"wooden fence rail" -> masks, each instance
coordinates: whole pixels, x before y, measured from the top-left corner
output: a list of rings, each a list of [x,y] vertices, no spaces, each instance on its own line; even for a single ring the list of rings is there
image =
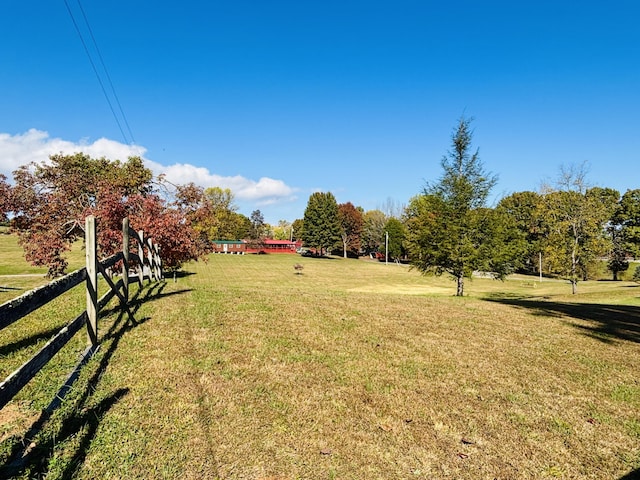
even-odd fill
[[[129,308],[129,276],[131,264],[135,261],[136,271],[136,278],[141,285],[146,278],[150,281],[158,281],[163,279],[162,264],[159,254],[159,247],[141,231],[137,232],[131,229],[127,218],[123,219],[123,251],[101,261],[97,260],[97,242],[95,218],[91,215],[85,221],[85,238],[86,266],[48,284],[25,293],[15,299],[0,305],[0,331],[66,292],[84,282],[87,300],[86,309],[59,331],[32,357],[0,383],[0,409],[4,407],[53,357],[85,324],[87,328],[88,346],[82,356],[82,362],[96,351],[99,345],[98,330],[98,321],[99,313],[115,295],[119,298],[121,308],[132,318]],[[122,278],[114,283],[110,274],[112,267],[122,260]],[[102,297],[98,299],[98,276],[99,272],[110,288]],[[137,253],[130,252],[130,239],[135,239],[138,247]]]

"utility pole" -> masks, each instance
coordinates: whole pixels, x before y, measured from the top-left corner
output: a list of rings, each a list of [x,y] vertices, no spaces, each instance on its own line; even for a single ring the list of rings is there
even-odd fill
[[[388,231],[385,231],[385,264],[388,265]]]

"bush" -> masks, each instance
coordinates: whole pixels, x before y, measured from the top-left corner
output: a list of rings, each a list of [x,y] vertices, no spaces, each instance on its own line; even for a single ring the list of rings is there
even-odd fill
[[[636,267],[634,274],[632,278],[633,281],[640,283],[640,265]]]

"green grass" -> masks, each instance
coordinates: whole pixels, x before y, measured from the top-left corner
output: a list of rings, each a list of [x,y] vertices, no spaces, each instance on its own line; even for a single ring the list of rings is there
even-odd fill
[[[17,236],[8,234],[6,229],[0,232],[0,304],[49,281],[46,277],[47,268],[33,266],[25,261],[23,249],[19,246]],[[82,242],[75,243],[66,256],[69,265],[68,272],[84,267],[85,260]]]
[[[565,282],[513,276],[505,282],[477,278],[466,284],[467,297],[454,298],[455,284],[445,278],[422,277],[407,267],[360,260],[310,259],[284,255],[218,256],[187,266],[185,277],[141,289],[134,305],[135,325],[114,313],[102,321],[103,345],[60,408],[34,438],[33,454],[21,478],[241,478],[245,479],[478,478],[617,478],[640,467],[638,415],[640,388],[636,375],[640,357],[640,288],[629,282],[583,282],[576,297]],[[36,378],[12,405],[0,451],[6,456],[49,400],[86,339],[81,335],[52,371]],[[82,292],[37,317],[25,319],[24,334],[28,339],[46,331],[82,304]],[[0,358],[0,367],[9,372],[24,354],[18,349]],[[0,331],[0,348],[19,343],[19,332]],[[294,263],[305,265],[301,275],[295,274]]]

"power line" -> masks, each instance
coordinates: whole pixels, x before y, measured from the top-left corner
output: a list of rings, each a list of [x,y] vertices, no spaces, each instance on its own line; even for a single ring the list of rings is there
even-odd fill
[[[118,97],[114,86],[110,76],[107,68],[104,62],[101,52],[96,41],[91,27],[81,3],[80,0],[77,0],[77,2],[83,17],[86,24],[99,59],[105,73],[115,100],[132,142],[135,144],[135,140],[132,132]]]
[[[101,89],[122,136],[126,144],[130,144],[135,143],[131,130],[125,116],[114,87],[97,45],[95,38],[81,4],[79,0],[77,1],[83,16],[86,25],[89,31],[100,60],[104,71],[111,87],[112,92],[118,106],[123,119],[131,138],[131,142],[129,142],[111,101],[101,77],[80,29],[67,0],[64,0],[65,5],[79,37]]]

